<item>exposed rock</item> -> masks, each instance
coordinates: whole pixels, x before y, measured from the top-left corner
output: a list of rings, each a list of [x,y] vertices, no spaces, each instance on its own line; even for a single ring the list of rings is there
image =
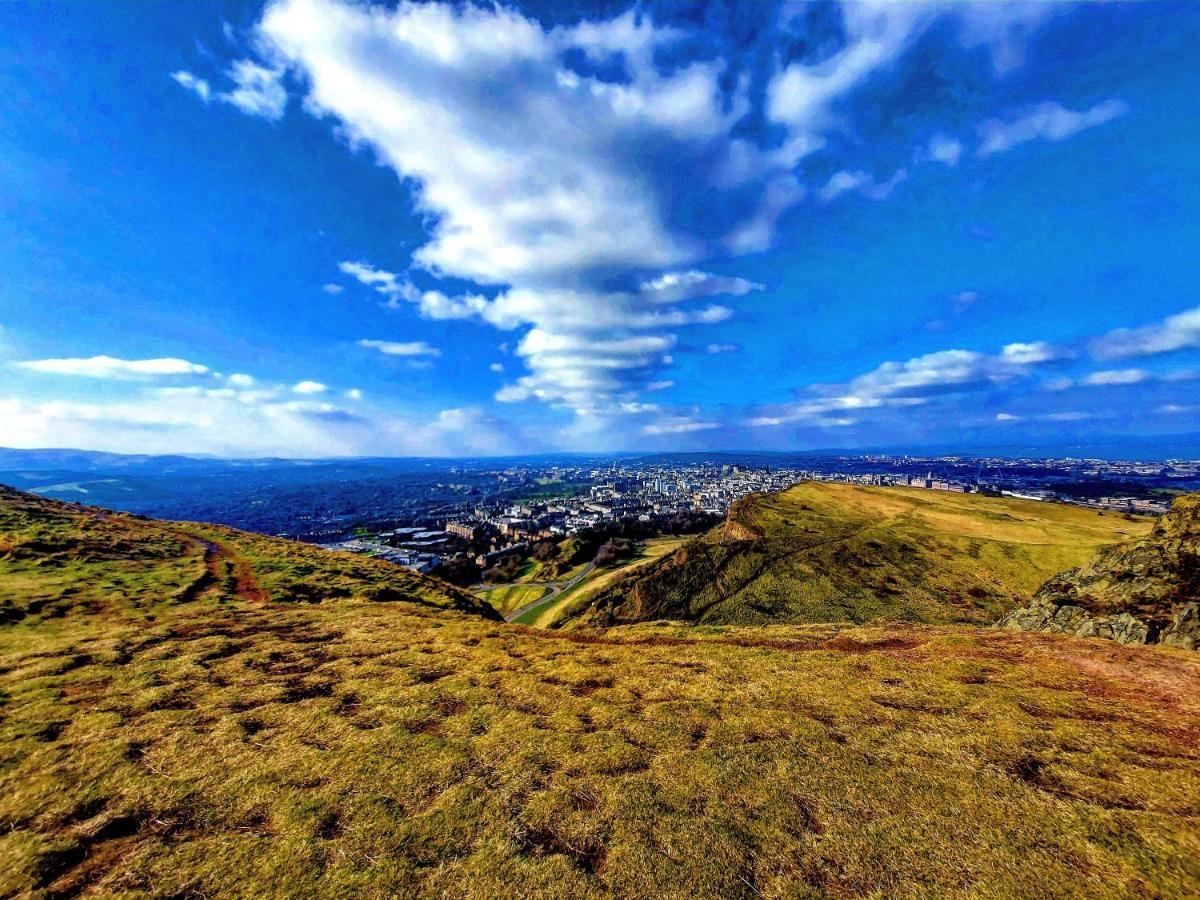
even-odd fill
[[[1017,630],[1050,632],[1111,639],[1124,644],[1160,643],[1193,650],[1200,646],[1200,493],[1180,497],[1146,539],[1103,548],[1085,566],[1058,574],[1043,584],[1030,604],[1007,615],[997,623],[1001,627]]]

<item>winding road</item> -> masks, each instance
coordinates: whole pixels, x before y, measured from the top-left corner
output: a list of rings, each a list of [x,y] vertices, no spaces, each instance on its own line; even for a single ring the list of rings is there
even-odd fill
[[[590,574],[596,565],[590,561],[577,575],[567,581],[553,581],[531,582],[525,583],[529,586],[542,586],[550,588],[549,592],[544,594],[539,598],[512,611],[505,616],[505,621],[510,622],[527,612],[551,601],[566,591],[574,587]],[[496,585],[484,590],[493,590],[499,587],[508,587],[512,585]]]

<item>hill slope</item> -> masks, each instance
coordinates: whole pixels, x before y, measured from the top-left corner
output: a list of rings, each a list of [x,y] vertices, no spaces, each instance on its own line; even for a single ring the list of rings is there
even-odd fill
[[[1057,575],[1041,587],[1030,604],[1007,615],[999,624],[1013,629],[1109,637],[1124,643],[1165,643],[1187,649],[1200,647],[1200,493],[1177,498],[1168,514],[1158,521],[1150,535],[1140,540],[1099,550],[1085,565]]]
[[[1195,895],[1200,886],[1200,659],[1181,650],[1125,647],[1067,637],[952,627],[706,627],[642,625],[596,633],[539,631],[488,621],[429,580],[413,580],[395,603],[369,600],[385,579],[371,564],[222,530],[196,529],[237,551],[233,588],[178,594],[204,567],[204,553],[172,525],[119,517],[3,494],[0,501],[0,594],[25,615],[0,627],[0,896],[61,897],[87,892],[164,896],[598,896]],[[283,582],[337,585],[335,602],[286,603]],[[259,590],[236,588],[244,559]]]
[[[867,621],[885,617],[932,623],[966,622],[988,624],[1027,600],[1046,577],[1086,560],[1098,546],[1142,535],[1151,525],[1069,506],[914,489],[880,488],[809,482],[779,494],[746,498],[733,507],[725,524],[655,564],[641,569],[573,612],[576,624],[603,625],[659,619],[728,624],[765,624],[773,622]]]
[[[0,587],[0,622],[61,617],[76,612],[116,611],[152,620],[165,606],[196,601],[315,602],[353,598],[381,601],[405,601],[500,619],[493,609],[467,591],[380,560],[347,553],[332,553],[309,545],[261,536],[221,526],[156,521],[137,516],[49,500],[0,485],[0,557],[4,564],[4,579]]]

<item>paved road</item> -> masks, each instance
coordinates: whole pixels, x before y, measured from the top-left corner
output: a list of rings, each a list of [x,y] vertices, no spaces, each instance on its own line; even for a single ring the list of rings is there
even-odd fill
[[[534,582],[529,584],[534,586],[541,585],[549,587],[550,591],[544,594],[536,600],[518,608],[505,616],[505,620],[510,622],[527,612],[549,602],[564,592],[574,587],[588,575],[594,568],[594,563],[590,562],[575,577],[566,582]]]

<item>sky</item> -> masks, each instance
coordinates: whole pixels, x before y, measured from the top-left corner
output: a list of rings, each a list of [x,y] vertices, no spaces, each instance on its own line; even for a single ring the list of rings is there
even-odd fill
[[[278,0],[267,4],[2,3],[0,18],[0,446],[239,456],[480,455],[574,451],[1002,446],[1200,432],[1200,114],[1200,4],[1116,3],[465,3]]]

